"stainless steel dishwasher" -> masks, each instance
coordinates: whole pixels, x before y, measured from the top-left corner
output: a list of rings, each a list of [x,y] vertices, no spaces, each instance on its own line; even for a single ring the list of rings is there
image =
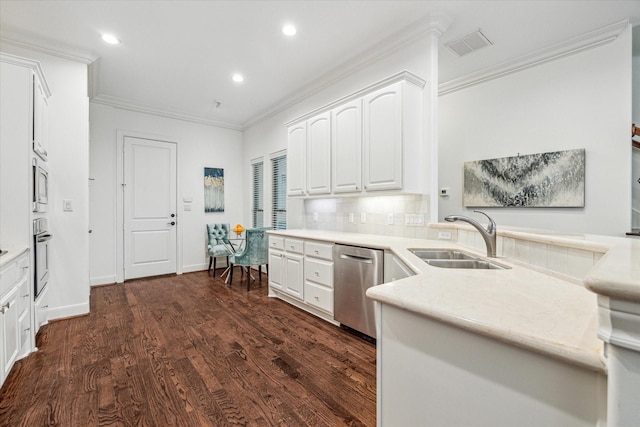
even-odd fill
[[[374,307],[374,302],[365,296],[367,288],[383,283],[383,266],[384,254],[382,250],[335,244],[334,249],[334,319],[344,325],[376,339]]]

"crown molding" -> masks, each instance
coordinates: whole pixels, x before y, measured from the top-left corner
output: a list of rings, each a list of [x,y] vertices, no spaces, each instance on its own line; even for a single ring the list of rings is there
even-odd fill
[[[163,117],[212,126],[240,131],[244,130],[242,126],[237,124],[210,120],[184,113],[166,110],[134,103],[124,99],[105,95],[99,95],[91,98],[91,102],[104,105],[111,106],[115,108]]]
[[[575,54],[613,41],[630,25],[629,20],[624,20],[607,26],[533,52],[488,68],[439,84],[439,95],[443,95],[514,73]]]
[[[91,63],[98,57],[94,56],[82,56],[61,50],[54,49],[16,40],[4,38],[0,38],[0,44],[5,44],[46,54],[72,61],[81,63],[86,65]]]
[[[316,79],[313,83],[306,85],[294,95],[286,98],[265,111],[255,116],[242,125],[246,129],[282,112],[304,100],[318,93],[336,83],[366,68],[371,65],[384,59],[403,47],[412,43],[428,34],[441,33],[446,30],[451,21],[448,16],[442,13],[432,13],[395,33],[391,35],[374,46],[344,62]]]
[[[38,77],[47,97],[51,97],[51,91],[46,79],[40,62],[36,60],[29,59],[3,52],[0,52],[0,61],[11,64],[21,66],[32,69],[32,70]]]

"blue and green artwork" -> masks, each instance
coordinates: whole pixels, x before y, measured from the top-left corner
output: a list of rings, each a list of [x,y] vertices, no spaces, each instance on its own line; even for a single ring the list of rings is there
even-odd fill
[[[210,168],[204,167],[204,206],[205,212],[224,212],[224,169],[220,168]]]

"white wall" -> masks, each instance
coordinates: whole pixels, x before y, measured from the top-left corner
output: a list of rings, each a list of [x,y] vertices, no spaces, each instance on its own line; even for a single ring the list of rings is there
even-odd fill
[[[629,134],[631,111],[631,30],[630,26],[613,42],[535,67],[445,95],[440,97],[439,186],[451,188],[451,196],[439,200],[439,218],[452,214],[466,214],[481,219],[462,205],[462,178],[463,162],[468,161],[580,148],[586,148],[585,207],[572,209],[528,208],[502,208],[484,209],[496,219],[497,224],[573,232],[615,235],[622,235],[630,229],[630,184],[631,168]]]
[[[87,65],[34,51],[3,45],[1,50],[11,54],[39,61],[52,94],[49,100],[49,154],[48,158],[49,176],[49,227],[54,237],[50,244],[51,256],[48,298],[50,319],[72,316],[89,312],[89,277],[88,218],[88,122]],[[73,211],[63,212],[63,199],[72,199]]]
[[[632,111],[633,123],[640,127],[640,26],[636,26],[633,30],[633,57],[632,59],[633,81]],[[632,175],[631,179],[632,191],[632,227],[640,230],[640,149],[632,148]],[[633,138],[638,141],[639,137]]]
[[[250,160],[262,156],[265,160],[265,184],[264,189],[265,201],[265,225],[271,225],[271,191],[269,154],[287,148],[287,134],[285,124],[301,116],[399,72],[406,70],[428,81],[429,63],[429,47],[427,35],[418,40],[403,46],[393,52],[364,65],[350,74],[336,78],[320,90],[306,96],[307,88],[301,88],[299,101],[293,103],[276,114],[246,129],[244,133],[244,141],[245,147],[243,165],[245,176],[250,176]],[[306,214],[303,200],[287,198],[287,228],[304,228]],[[245,207],[245,222],[249,224],[251,207],[248,203]],[[251,185],[246,186],[244,200],[249,201],[251,196]],[[429,165],[430,160],[427,156],[424,164]]]
[[[129,111],[91,102],[90,109],[91,133],[90,171],[91,175],[91,197],[90,226],[93,231],[90,238],[91,258],[90,267],[92,284],[114,283],[118,274],[116,270],[117,260],[116,235],[123,232],[116,228],[117,219],[116,200],[120,193],[116,185],[116,149],[118,132],[176,142],[178,162],[177,212],[178,224],[178,273],[206,269],[208,265],[208,256],[206,252],[206,223],[227,223],[234,224],[242,221],[243,215],[242,193],[247,184],[242,167],[242,135],[240,131],[205,125]],[[203,167],[224,168],[225,188],[225,213],[204,213]],[[183,199],[186,195],[193,198],[192,211],[184,211]]]

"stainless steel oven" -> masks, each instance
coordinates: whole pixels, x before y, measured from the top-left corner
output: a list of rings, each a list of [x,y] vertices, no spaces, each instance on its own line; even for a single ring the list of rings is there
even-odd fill
[[[34,212],[46,212],[47,210],[49,189],[48,182],[49,175],[46,163],[34,157],[32,161],[33,181],[32,206]]]
[[[50,241],[53,236],[48,230],[48,222],[46,218],[36,218],[33,223],[34,247],[34,262],[35,266],[34,279],[34,300],[38,297],[47,284],[49,279],[50,257]]]

